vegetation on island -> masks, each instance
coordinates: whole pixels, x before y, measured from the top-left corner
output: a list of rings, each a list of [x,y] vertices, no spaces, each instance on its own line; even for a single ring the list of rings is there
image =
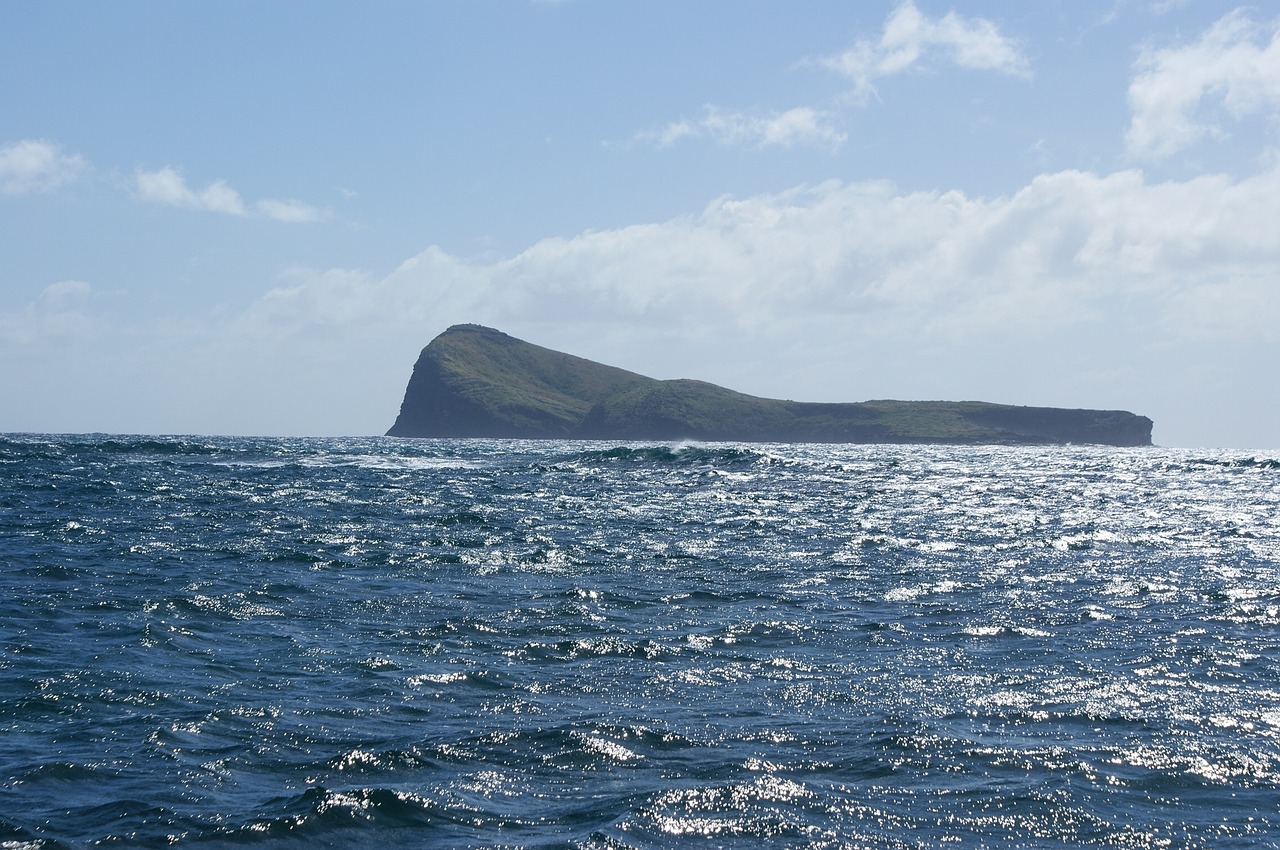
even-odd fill
[[[979,402],[907,401],[882,400],[853,403],[812,403],[759,398],[693,379],[660,380],[534,345],[489,328],[470,324],[450,327],[423,350],[413,370],[398,417],[388,435],[406,437],[479,437],[633,440],[683,440],[764,442],[1011,444],[1101,444],[1123,446],[1151,445],[1152,420],[1124,411],[1026,407]]]

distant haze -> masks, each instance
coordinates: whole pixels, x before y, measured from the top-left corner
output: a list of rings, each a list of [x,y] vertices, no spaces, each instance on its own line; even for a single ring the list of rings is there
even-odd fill
[[[392,424],[418,351],[450,324],[480,322],[534,343],[660,378],[694,377],[755,395],[816,402],[895,398],[1130,410],[1153,418],[1158,445],[1280,448],[1280,237],[1280,12],[1264,4],[1090,0],[1066,4],[967,2],[553,2],[378,4],[319,2],[143,3],[0,3],[0,431],[343,435],[382,433]]]

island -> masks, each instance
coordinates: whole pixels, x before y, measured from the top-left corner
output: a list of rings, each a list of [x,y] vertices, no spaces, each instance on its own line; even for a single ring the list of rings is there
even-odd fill
[[[972,401],[906,401],[882,400],[846,403],[802,402],[755,397],[693,379],[661,380],[538,346],[481,325],[465,324],[449,327],[422,350],[409,380],[399,414],[387,436],[416,437],[765,442],[939,444],[1094,444],[1116,446],[1150,446],[1153,421],[1126,411],[1027,407]]]

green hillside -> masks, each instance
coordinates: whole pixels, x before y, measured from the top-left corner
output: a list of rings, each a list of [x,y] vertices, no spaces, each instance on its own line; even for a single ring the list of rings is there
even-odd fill
[[[799,442],[1005,444],[1091,443],[1129,446],[1150,444],[1152,420],[1123,411],[1019,407],[981,402],[881,401],[842,404],[794,402],[754,397],[700,381],[686,380],[661,381],[525,342],[479,325],[457,325],[446,330],[425,348],[415,365],[398,418],[388,435],[408,437],[476,437]]]

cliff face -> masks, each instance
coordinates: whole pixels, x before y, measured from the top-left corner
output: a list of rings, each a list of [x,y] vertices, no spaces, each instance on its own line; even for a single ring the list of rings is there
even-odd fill
[[[662,381],[534,345],[478,325],[457,325],[446,330],[422,351],[407,387],[400,413],[388,434],[403,437],[471,437],[642,440],[696,439],[709,441],[998,444],[1100,444],[1122,446],[1150,445],[1152,421],[1124,411],[1017,407],[979,402],[933,402],[877,401],[843,404],[807,403],[758,398],[695,380]]]
[[[411,376],[399,416],[388,434],[392,436],[435,437],[461,437],[571,438],[577,436],[581,422],[596,403],[650,380],[640,375],[527,343],[492,329],[476,325],[457,325],[446,330],[422,351]]]

